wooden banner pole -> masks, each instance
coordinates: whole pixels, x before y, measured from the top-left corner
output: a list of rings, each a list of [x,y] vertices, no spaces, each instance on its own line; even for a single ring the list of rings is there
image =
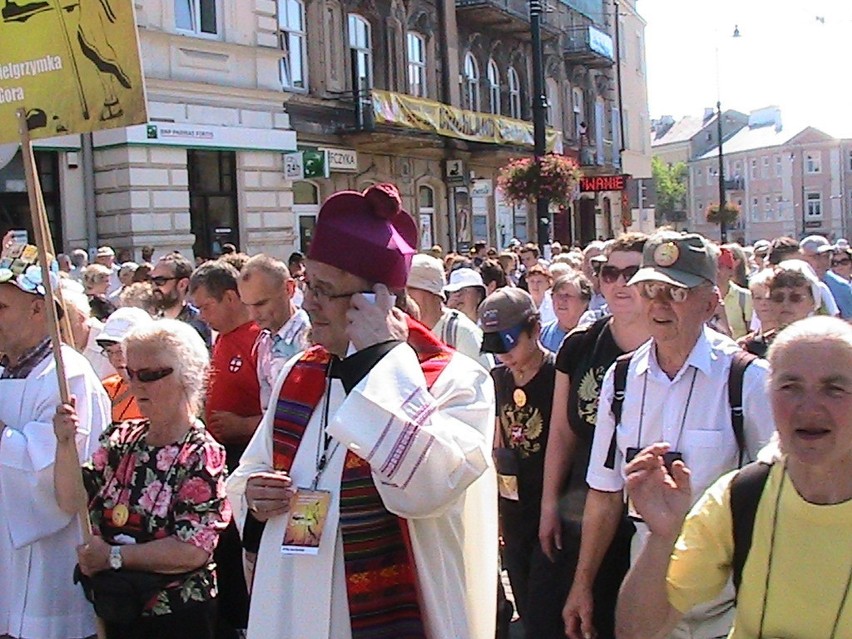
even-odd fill
[[[56,298],[52,289],[48,259],[49,248],[53,254],[53,247],[48,247],[46,241],[47,217],[26,118],[26,109],[17,109],[18,126],[21,139],[21,151],[24,165],[33,230],[35,235],[45,295],[45,304],[49,330],[61,401],[69,404],[71,400],[61,349],[62,343],[60,336],[58,318],[55,303]],[[74,492],[80,496],[77,512],[85,544],[92,539],[92,530],[82,473],[76,475],[78,483]],[[99,639],[105,639],[105,631],[102,620],[98,619],[97,632]]]

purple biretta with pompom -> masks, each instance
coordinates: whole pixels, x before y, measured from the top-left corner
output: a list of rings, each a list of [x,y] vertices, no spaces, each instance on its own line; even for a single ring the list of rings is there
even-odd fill
[[[327,199],[320,210],[314,235],[308,253],[308,258],[336,267],[372,282],[385,284],[390,290],[404,288],[417,241],[417,228],[411,216],[402,209],[399,191],[393,184],[385,183],[372,186],[363,192],[347,191],[338,192]]]

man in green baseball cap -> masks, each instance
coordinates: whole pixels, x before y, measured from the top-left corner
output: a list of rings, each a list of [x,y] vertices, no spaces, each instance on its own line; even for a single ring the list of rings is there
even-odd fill
[[[738,348],[734,342],[706,326],[719,304],[719,293],[715,283],[719,250],[701,235],[662,231],[652,235],[644,245],[642,267],[628,283],[638,288],[651,339],[635,350],[628,359],[621,359],[606,373],[599,397],[599,405],[586,481],[590,488],[585,503],[582,528],[596,531],[594,535],[583,535],[577,569],[584,583],[573,585],[564,612],[567,629],[591,634],[593,621],[587,606],[597,570],[596,563],[612,540],[624,509],[625,466],[641,449],[665,441],[671,460],[680,459],[692,469],[692,503],[717,477],[740,466],[747,459],[754,459],[759,449],[768,441],[775,427],[766,393],[767,363],[758,360],[747,367],[742,378],[742,440],[734,430],[729,402],[729,374]],[[710,637],[727,636],[733,619],[733,592],[725,590],[715,602],[689,614],[673,636]],[[640,519],[633,542],[634,559],[653,533]]]
[[[685,234],[669,231],[662,231],[651,236],[645,245],[641,267],[628,284],[637,284],[641,282],[661,282],[672,286],[690,289],[709,283],[715,285],[716,278],[718,250],[705,238],[698,234]]]

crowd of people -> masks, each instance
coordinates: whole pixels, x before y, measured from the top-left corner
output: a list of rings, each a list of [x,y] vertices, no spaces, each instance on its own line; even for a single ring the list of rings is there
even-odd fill
[[[501,252],[480,242],[465,254],[417,250],[417,230],[393,185],[381,184],[363,192],[339,192],[323,203],[309,251],[280,258],[236,252],[196,263],[179,253],[144,247],[139,263],[101,246],[90,265],[84,250],[57,257],[50,282],[43,281],[35,249],[4,243],[0,279],[0,639],[138,638],[225,639],[489,639],[519,632],[529,639],[782,637],[852,639],[852,544],[852,326],[852,251],[845,240],[775,238],[743,247],[665,228],[567,249],[512,242]],[[63,343],[57,359],[45,302],[53,290]],[[60,400],[57,360],[62,362],[72,398]],[[94,535],[85,538],[80,512],[90,520]]]

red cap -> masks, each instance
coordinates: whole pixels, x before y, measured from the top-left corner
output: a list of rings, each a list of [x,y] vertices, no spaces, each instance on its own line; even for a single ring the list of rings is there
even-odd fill
[[[383,283],[390,289],[400,289],[405,287],[417,240],[417,229],[411,216],[401,208],[401,199],[398,189],[392,184],[385,183],[372,186],[362,193],[354,191],[344,191],[336,193],[327,199],[321,208],[307,258],[331,265],[375,283]]]

